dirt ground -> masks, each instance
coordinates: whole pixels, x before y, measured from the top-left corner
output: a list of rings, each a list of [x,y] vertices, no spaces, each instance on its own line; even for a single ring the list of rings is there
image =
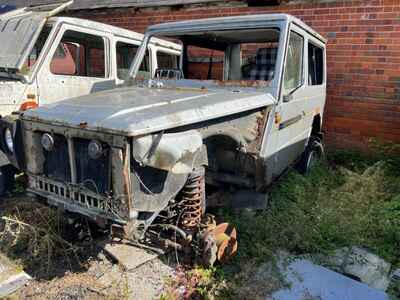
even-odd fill
[[[159,256],[129,271],[125,271],[123,267],[103,250],[104,241],[108,239],[107,234],[97,234],[90,242],[72,241],[74,245],[80,248],[78,259],[55,254],[51,256],[51,268],[46,270],[41,263],[33,262],[26,257],[34,253],[31,244],[22,238],[16,240],[10,245],[17,250],[10,250],[7,256],[28,273],[33,279],[29,284],[13,295],[10,299],[57,299],[61,300],[78,299],[156,299],[162,292],[167,279],[173,277],[177,266],[173,255],[169,256],[165,255]],[[22,222],[30,222],[23,218],[28,215],[27,219],[31,218],[39,219],[42,213],[42,209],[47,210],[48,208],[33,202],[26,196],[4,199],[0,205],[1,216],[9,216],[16,211]],[[4,236],[4,225],[2,225],[0,244],[4,253],[8,251],[3,247],[9,247]],[[42,259],[44,264],[48,263],[45,256],[37,257],[36,260]]]
[[[28,285],[22,289],[14,296],[21,299],[50,299],[54,300],[79,299],[155,299],[162,293],[165,278],[173,275],[175,269],[158,258],[128,272],[122,270],[120,266],[104,257],[93,259],[88,263],[88,269],[75,273],[71,270],[60,276],[47,280],[35,279]]]

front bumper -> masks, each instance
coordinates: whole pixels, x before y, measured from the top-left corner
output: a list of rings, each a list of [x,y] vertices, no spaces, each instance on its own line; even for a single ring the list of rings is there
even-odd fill
[[[32,193],[45,198],[50,205],[55,206],[62,211],[67,211],[83,215],[97,222],[100,220],[111,220],[120,224],[124,224],[126,221],[123,217],[119,215],[115,207],[116,199],[109,197],[105,197],[91,191],[80,186],[61,183],[41,176],[29,175],[29,184],[28,191]]]

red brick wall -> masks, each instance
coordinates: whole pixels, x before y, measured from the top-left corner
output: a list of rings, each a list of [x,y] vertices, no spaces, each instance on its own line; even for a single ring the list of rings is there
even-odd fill
[[[170,21],[247,14],[278,12],[288,13],[298,17],[314,28],[329,40],[327,48],[328,78],[328,96],[324,126],[326,133],[326,139],[329,145],[338,147],[365,148],[370,138],[400,142],[400,0],[377,0],[349,1],[344,0],[330,3],[291,4],[269,7],[218,7],[196,8],[140,10],[135,9],[82,11],[75,15],[143,32],[148,25]]]

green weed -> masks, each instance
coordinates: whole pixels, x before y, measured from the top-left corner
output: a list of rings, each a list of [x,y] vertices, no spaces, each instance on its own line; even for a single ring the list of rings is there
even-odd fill
[[[328,155],[327,161],[319,163],[306,177],[292,171],[273,187],[270,194],[270,204],[268,209],[253,216],[246,214],[236,215],[228,211],[224,211],[225,219],[237,226],[239,242],[238,254],[231,265],[218,267],[218,272],[223,275],[218,279],[225,292],[224,297],[219,298],[233,299],[245,294],[243,282],[251,276],[252,272],[247,272],[248,266],[254,271],[263,262],[270,261],[279,250],[283,249],[294,254],[317,253],[328,254],[336,248],[355,245],[367,248],[396,266],[400,266],[400,191],[400,159],[393,156],[381,156],[376,159],[349,152],[336,152]]]

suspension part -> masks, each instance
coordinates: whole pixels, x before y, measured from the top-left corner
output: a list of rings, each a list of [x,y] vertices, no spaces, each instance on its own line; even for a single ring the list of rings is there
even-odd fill
[[[205,206],[205,171],[204,167],[196,169],[191,173],[189,175],[186,183],[180,193],[179,209],[182,213],[180,217],[179,222],[180,226],[186,230],[194,232],[199,226],[201,222],[202,215],[204,214]]]
[[[237,239],[237,232],[235,227],[227,223],[223,223],[216,226],[217,227],[212,226],[202,234],[200,242],[202,251],[201,258],[201,264],[208,266],[212,266],[216,262],[224,263],[236,255],[238,246]]]

